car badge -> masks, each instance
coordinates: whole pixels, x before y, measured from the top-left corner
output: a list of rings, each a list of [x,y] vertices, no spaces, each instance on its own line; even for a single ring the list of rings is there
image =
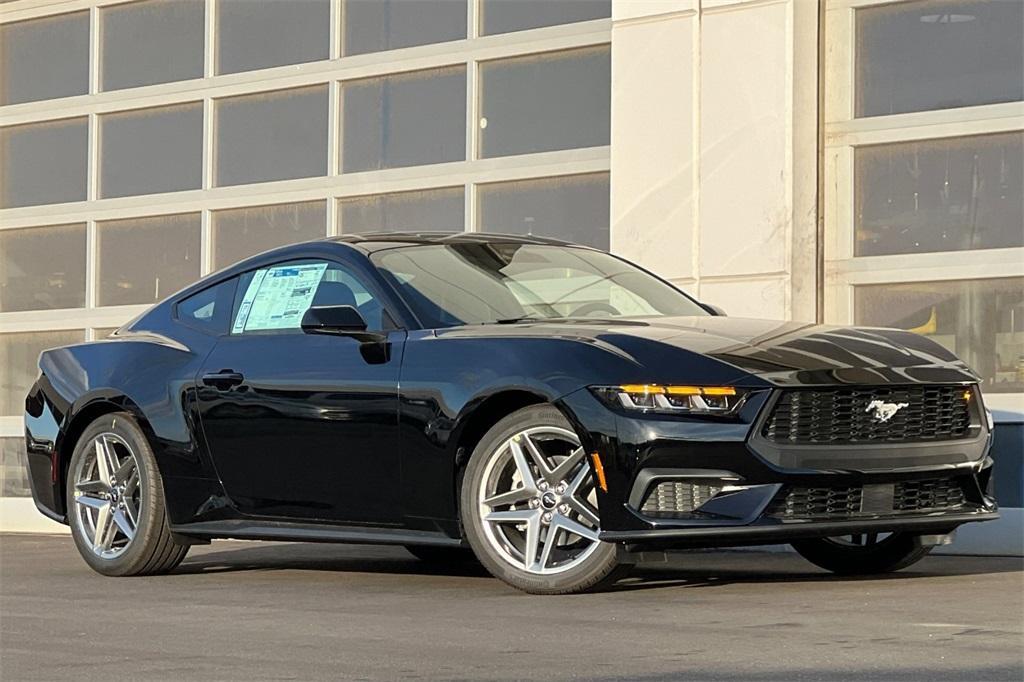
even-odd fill
[[[877,423],[885,423],[892,419],[900,409],[908,407],[910,403],[899,403],[885,402],[881,400],[872,400],[864,411],[872,413],[873,420]]]

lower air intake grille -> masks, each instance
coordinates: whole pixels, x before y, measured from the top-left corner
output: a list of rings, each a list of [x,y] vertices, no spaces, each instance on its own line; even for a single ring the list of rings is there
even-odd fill
[[[894,511],[914,511],[935,510],[961,507],[966,503],[962,486],[955,479],[930,479],[918,481],[909,481],[896,484],[894,496]]]
[[[949,511],[964,508],[966,501],[962,487],[958,480],[950,478],[920,480],[862,486],[832,487],[784,487],[768,506],[765,512],[766,516],[785,519],[836,519],[845,517],[889,515],[919,512]]]
[[[776,497],[769,505],[766,515],[783,518],[816,518],[845,517],[859,512],[861,507],[862,487],[816,487],[812,488],[798,487],[790,488],[788,492]]]
[[[721,491],[721,487],[677,481],[665,481],[654,486],[648,494],[640,510],[642,514],[653,517],[670,517],[691,514]]]

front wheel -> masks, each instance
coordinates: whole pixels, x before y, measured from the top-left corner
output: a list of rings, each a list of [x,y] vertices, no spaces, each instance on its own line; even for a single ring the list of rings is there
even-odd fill
[[[524,408],[502,419],[483,436],[469,460],[461,489],[462,518],[468,540],[478,559],[494,576],[519,589],[536,594],[556,594],[580,592],[614,580],[619,563],[617,546],[599,540],[600,525],[595,486],[590,466],[579,439],[566,418],[552,405],[538,405]]]
[[[86,563],[99,573],[112,576],[146,575],[168,572],[178,565],[186,555],[188,547],[174,544],[165,510],[162,481],[151,449],[142,431],[127,413],[113,413],[98,418],[86,428],[76,446],[69,465],[67,488],[67,509],[74,542]]]
[[[901,570],[921,560],[931,551],[931,546],[921,546],[913,535],[901,533],[869,533],[863,534],[804,540],[792,543],[793,548],[804,558],[818,566],[834,573],[844,575],[862,575],[886,573]]]

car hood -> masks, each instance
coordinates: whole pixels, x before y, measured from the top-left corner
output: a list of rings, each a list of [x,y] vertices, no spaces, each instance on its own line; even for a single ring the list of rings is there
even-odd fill
[[[966,365],[944,347],[924,337],[903,330],[786,322],[716,316],[607,320],[570,319],[460,328],[463,333],[510,336],[568,337],[612,347],[635,358],[642,364],[652,342],[707,356],[779,385],[852,383],[867,384],[899,383],[974,382],[979,379]]]

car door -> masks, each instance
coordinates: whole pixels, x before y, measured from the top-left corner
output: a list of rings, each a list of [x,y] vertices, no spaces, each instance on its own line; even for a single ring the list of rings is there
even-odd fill
[[[236,292],[230,333],[222,336],[206,360],[198,378],[198,402],[204,434],[216,468],[229,498],[239,511],[248,515],[377,524],[399,524],[402,516],[398,498],[400,465],[397,445],[398,377],[406,331],[394,328],[378,290],[348,264],[322,259],[305,259],[263,267],[241,276]],[[353,305],[367,321],[368,331],[382,331],[384,341],[366,341],[346,336],[303,333],[299,325],[305,310],[314,305]]]

